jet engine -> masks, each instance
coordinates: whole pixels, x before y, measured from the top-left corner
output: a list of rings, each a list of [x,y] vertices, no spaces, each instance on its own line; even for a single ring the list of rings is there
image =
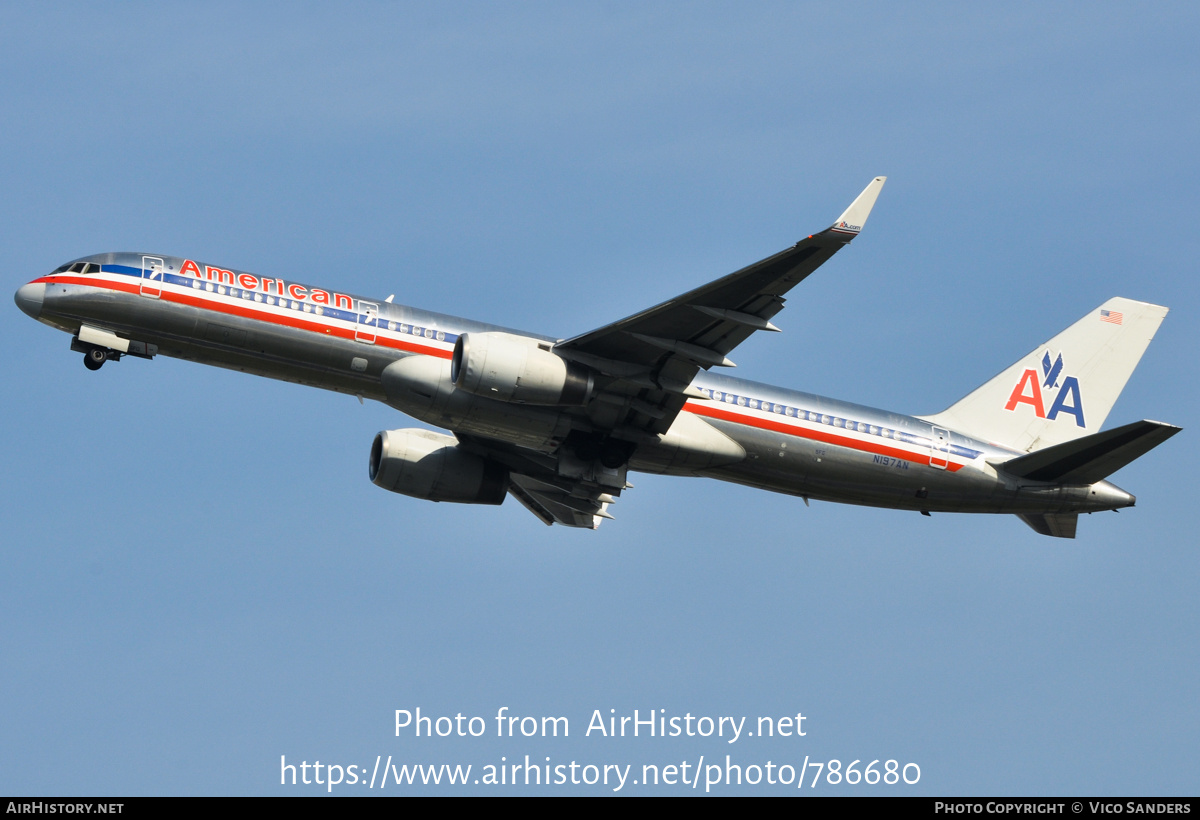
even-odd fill
[[[550,344],[535,339],[502,332],[461,334],[456,343],[451,362],[451,378],[456,388],[479,396],[517,403],[553,406],[582,406],[590,398],[594,384],[592,372],[586,367],[567,361],[550,351]]]
[[[370,479],[376,485],[390,491],[426,500],[476,504],[500,505],[505,498],[508,484],[508,470],[501,465],[477,455],[463,451],[454,437],[420,429],[411,428],[380,432],[375,438],[371,450],[369,464]]]

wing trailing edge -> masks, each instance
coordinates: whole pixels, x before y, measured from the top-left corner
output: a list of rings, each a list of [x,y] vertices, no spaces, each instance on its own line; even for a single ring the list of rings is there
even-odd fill
[[[508,492],[546,525],[557,523],[571,527],[591,529],[598,528],[602,520],[615,518],[606,510],[615,499],[609,494],[581,489],[573,493],[556,486],[525,475],[511,474]]]

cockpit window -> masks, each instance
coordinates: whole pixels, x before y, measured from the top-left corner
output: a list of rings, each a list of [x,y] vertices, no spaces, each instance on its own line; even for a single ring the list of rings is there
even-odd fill
[[[97,263],[77,262],[72,263],[66,263],[55,269],[52,275],[59,274],[67,272],[89,274],[93,274],[102,272],[101,265]]]

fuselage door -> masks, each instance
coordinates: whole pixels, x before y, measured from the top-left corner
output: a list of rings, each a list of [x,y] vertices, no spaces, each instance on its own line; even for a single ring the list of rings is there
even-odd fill
[[[358,301],[358,321],[356,327],[355,340],[371,344],[375,343],[378,324],[379,309],[378,304],[362,301]]]
[[[147,256],[143,256],[142,274],[139,291],[141,295],[153,298],[160,298],[161,290],[165,268],[165,264],[162,258]]]
[[[939,469],[947,469],[948,465],[948,455],[950,447],[949,434],[947,430],[935,426],[932,430],[932,435],[930,455],[930,466]]]

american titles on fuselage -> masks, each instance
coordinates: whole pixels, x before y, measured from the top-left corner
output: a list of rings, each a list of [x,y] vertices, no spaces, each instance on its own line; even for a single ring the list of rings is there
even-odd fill
[[[289,309],[357,325],[352,335],[360,341],[373,340],[375,330],[389,330],[403,335],[454,344],[457,335],[427,324],[380,320],[379,304],[346,294],[284,280],[198,263],[190,259],[180,260],[179,269],[168,259],[143,255],[143,267],[117,263],[80,261],[64,264],[44,280],[76,284],[91,284],[84,279],[72,279],[68,274],[113,274],[138,280],[138,284],[124,287],[147,296],[160,297],[163,284],[186,288],[206,294],[242,300],[260,305]],[[422,347],[422,352],[449,358],[449,349]],[[208,305],[223,311],[217,304]],[[411,348],[410,344],[400,344],[405,348]]]
[[[311,288],[295,283],[289,283],[277,278],[265,278],[247,273],[236,273],[231,270],[205,265],[203,275],[198,264],[187,258],[181,266],[179,274],[185,277],[191,275],[200,280],[233,286],[238,286],[242,290],[250,293],[250,298],[256,295],[286,298],[300,302],[309,300],[317,306],[332,305],[340,308],[353,309],[353,300],[350,296],[317,288]]]

